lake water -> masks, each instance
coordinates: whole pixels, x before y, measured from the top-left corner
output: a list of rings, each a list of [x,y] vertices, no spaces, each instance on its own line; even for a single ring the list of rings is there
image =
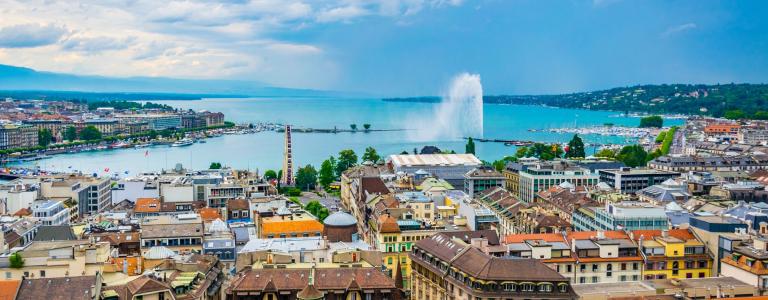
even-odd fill
[[[385,102],[377,99],[274,98],[257,98],[253,99],[208,99],[196,101],[154,101],[180,108],[223,112],[227,120],[240,123],[273,122],[313,128],[347,128],[354,123],[361,129],[363,123],[370,123],[372,129],[409,129],[405,131],[340,133],[293,133],[295,165],[313,164],[316,168],[326,158],[344,149],[354,149],[360,157],[367,146],[374,146],[382,156],[432,145],[444,150],[464,151],[465,141],[458,138],[424,141],[414,138],[417,124],[428,124],[436,103]],[[156,146],[143,149],[126,149],[58,155],[50,159],[24,164],[51,170],[67,171],[78,170],[87,173],[104,173],[108,167],[110,173],[130,174],[173,168],[176,163],[197,169],[207,168],[214,161],[237,168],[279,169],[282,165],[283,135],[274,131],[246,135],[229,135],[208,139],[206,143],[183,147]],[[615,112],[593,111],[532,106],[485,104],[483,120],[485,138],[528,140],[547,142],[567,142],[573,135],[527,131],[535,129],[598,125],[606,123],[628,126],[638,126],[639,118],[615,117]],[[515,147],[496,143],[476,143],[476,152],[481,159],[490,161],[515,153]],[[587,135],[583,137],[586,143],[629,143],[634,141],[622,138]],[[665,125],[681,124],[682,120],[666,120]],[[589,148],[587,153],[592,153],[595,149]]]

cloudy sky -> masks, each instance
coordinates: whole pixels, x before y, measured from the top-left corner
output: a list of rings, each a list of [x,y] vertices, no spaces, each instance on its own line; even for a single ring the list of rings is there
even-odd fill
[[[0,0],[0,63],[48,71],[107,76],[150,76],[252,80],[280,86],[367,92],[386,95],[436,95],[453,75],[464,71],[481,74],[486,93],[558,93],[648,83],[768,82],[768,1],[694,1],[564,0],[559,1],[475,0],[231,0],[227,1],[85,0]]]

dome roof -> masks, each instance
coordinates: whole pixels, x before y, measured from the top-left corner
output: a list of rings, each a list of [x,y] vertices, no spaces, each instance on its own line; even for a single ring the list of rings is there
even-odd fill
[[[326,225],[337,226],[348,226],[357,224],[357,220],[351,214],[344,212],[336,212],[326,217],[323,223]]]

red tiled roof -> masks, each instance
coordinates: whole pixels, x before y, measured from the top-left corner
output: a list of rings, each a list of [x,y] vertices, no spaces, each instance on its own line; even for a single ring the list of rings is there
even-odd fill
[[[635,230],[631,232],[633,233],[634,240],[639,240],[641,236],[646,240],[654,238],[662,235],[662,230]],[[677,238],[683,240],[689,240],[696,239],[692,232],[687,229],[672,229],[668,230],[669,236]]]
[[[20,280],[0,280],[0,299],[6,299],[10,300],[15,299],[21,282]]]
[[[137,198],[135,205],[134,212],[138,213],[142,213],[159,212],[160,210],[160,200],[156,198]]]
[[[579,240],[585,239],[589,239],[598,235],[598,231],[582,231],[578,232],[572,232],[567,235],[569,241],[574,239]],[[629,239],[628,235],[623,231],[604,231],[604,234],[607,239]]]

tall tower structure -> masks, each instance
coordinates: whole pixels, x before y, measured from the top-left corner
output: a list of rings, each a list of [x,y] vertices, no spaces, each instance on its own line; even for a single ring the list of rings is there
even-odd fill
[[[291,132],[291,125],[285,125],[285,139],[282,176],[281,180],[284,185],[290,186],[294,184],[293,171],[292,149]]]

